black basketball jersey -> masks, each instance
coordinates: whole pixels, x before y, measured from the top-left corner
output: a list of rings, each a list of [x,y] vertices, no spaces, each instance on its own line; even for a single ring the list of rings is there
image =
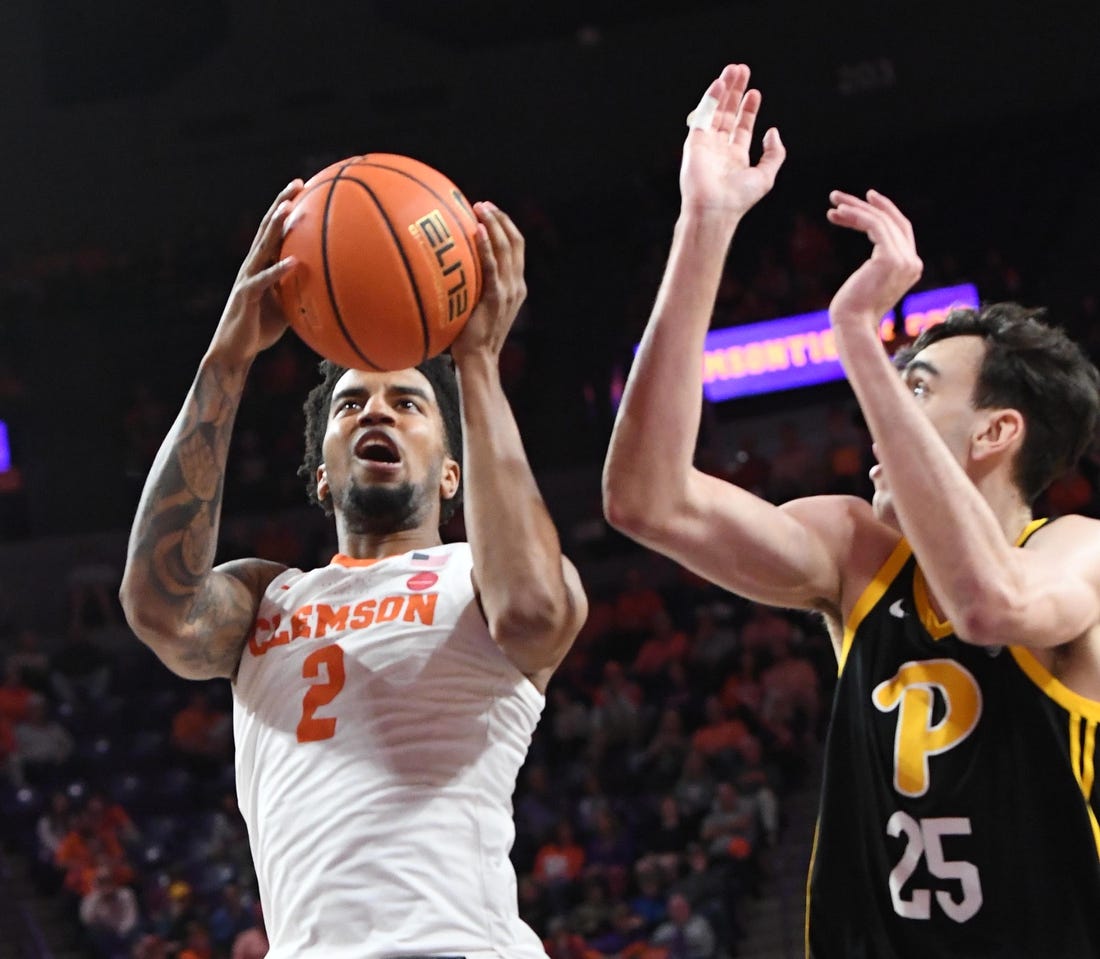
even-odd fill
[[[1100,791],[1095,778],[1100,703],[1074,693],[1057,680],[1025,649],[980,647],[961,642],[931,608],[925,583],[908,544],[902,540],[858,601],[846,625],[827,747],[821,805],[811,865],[806,931],[807,955],[817,959],[1092,959],[1100,956]],[[1038,520],[1027,528],[1019,545],[1043,522]]]

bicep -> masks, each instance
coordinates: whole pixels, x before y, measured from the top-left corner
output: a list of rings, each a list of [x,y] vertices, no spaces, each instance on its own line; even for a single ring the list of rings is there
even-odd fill
[[[567,654],[588,615],[588,601],[579,572],[569,559],[561,556],[561,579],[547,594],[557,598],[544,607],[545,615],[532,617],[515,629],[502,629],[489,623],[481,603],[476,571],[471,569],[471,579],[476,600],[494,640],[511,662],[544,692],[551,675]]]
[[[241,652],[254,623],[259,604],[267,585],[286,567],[261,560],[236,560],[214,568],[204,579],[187,611],[181,618],[173,635],[159,635],[152,641],[143,637],[162,661],[178,675],[190,679],[231,678],[235,675]]]
[[[1033,545],[1014,551],[1016,568],[1012,599],[1001,606],[1001,619],[990,628],[987,635],[973,640],[1038,648],[1049,648],[1059,646],[1083,636],[1100,622],[1100,524],[1080,517],[1066,517],[1048,528],[1045,535],[1036,534]]]
[[[792,501],[779,507],[720,479],[696,471],[690,479],[684,505],[644,543],[719,586],[754,601],[773,606],[808,609],[838,609],[841,587],[840,559],[852,537],[851,511],[843,497],[816,497]]]

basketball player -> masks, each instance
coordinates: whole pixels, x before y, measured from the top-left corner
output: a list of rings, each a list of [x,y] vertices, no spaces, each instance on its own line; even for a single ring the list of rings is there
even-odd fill
[[[586,599],[574,567],[562,557],[556,533],[533,478],[497,372],[499,351],[525,295],[523,238],[508,217],[491,204],[477,204],[478,245],[485,276],[484,295],[453,348],[453,361],[440,357],[413,369],[385,373],[332,368],[307,402],[307,451],[310,495],[335,517],[339,553],[327,567],[306,572],[256,558],[213,566],[229,436],[250,365],[287,327],[271,289],[296,263],[277,259],[289,201],[301,190],[298,180],[281,193],[259,228],[186,402],[151,470],[132,531],[121,600],[134,630],[175,673],[190,679],[230,678],[233,684],[238,799],[247,822],[274,959],[394,959],[398,957],[545,957],[537,935],[520,921],[509,851],[514,837],[510,798],[551,678],[586,616]],[[440,525],[463,488],[469,542],[441,546]]]
[[[1100,957],[1100,794],[1094,774],[1100,703],[1100,522],[1072,515],[1047,524],[1032,519],[1031,504],[1042,489],[1081,454],[1097,425],[1098,373],[1073,343],[1012,303],[957,313],[916,342],[897,373],[877,335],[878,322],[922,273],[910,224],[885,196],[833,193],[829,221],[869,236],[873,254],[840,288],[829,309],[837,347],[876,444],[873,504],[852,497],[820,496],[774,505],[692,467],[693,449],[701,402],[701,353],[730,241],[743,215],[770,190],[785,153],[776,131],[766,132],[759,163],[749,164],[749,147],[760,100],[743,65],[726,67],[691,118],[681,171],[682,205],[663,282],[618,414],[604,473],[605,510],[614,526],[722,586],[760,603],[820,611],[828,624],[841,669],[830,729],[807,917],[807,953],[819,959],[950,957]]]

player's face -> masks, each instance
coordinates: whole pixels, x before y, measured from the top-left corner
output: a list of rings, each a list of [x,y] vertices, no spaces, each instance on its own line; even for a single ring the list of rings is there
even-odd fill
[[[350,525],[363,531],[392,532],[430,521],[441,498],[452,498],[458,487],[458,465],[445,453],[445,430],[432,385],[418,370],[410,369],[396,372],[372,372],[349,370],[336,382],[329,408],[328,425],[322,448],[324,460],[318,475],[318,491],[321,496],[331,495],[334,506]]]
[[[973,406],[972,399],[986,348],[983,340],[976,336],[955,336],[933,343],[914,357],[903,372],[903,380],[921,409],[958,462],[966,469],[970,459],[971,442],[984,417],[984,413]],[[888,475],[881,465],[876,464],[869,473],[875,488],[873,500],[874,510],[879,519],[897,528],[899,524],[894,510]]]

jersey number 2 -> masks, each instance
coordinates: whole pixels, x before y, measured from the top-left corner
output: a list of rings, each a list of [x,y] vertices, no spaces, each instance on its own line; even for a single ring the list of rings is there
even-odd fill
[[[907,842],[904,852],[889,876],[889,888],[895,912],[905,918],[927,920],[931,918],[931,891],[927,889],[913,889],[909,899],[902,899],[902,890],[916,869],[923,854],[932,877],[956,881],[961,885],[962,897],[958,902],[945,890],[935,891],[936,901],[945,914],[957,923],[965,922],[974,916],[982,906],[983,896],[978,868],[971,862],[944,859],[942,842],[944,836],[971,835],[970,819],[961,817],[925,818],[919,821],[903,811],[896,811],[887,822],[887,833],[895,838],[905,833]]]
[[[297,739],[299,743],[319,741],[332,738],[335,732],[336,718],[319,718],[314,715],[317,709],[332,702],[342,689],[345,683],[344,650],[337,644],[331,644],[320,648],[309,654],[303,662],[302,675],[304,679],[318,679],[322,664],[325,668],[325,676],[321,681],[311,684],[303,699],[302,715],[297,727]]]

